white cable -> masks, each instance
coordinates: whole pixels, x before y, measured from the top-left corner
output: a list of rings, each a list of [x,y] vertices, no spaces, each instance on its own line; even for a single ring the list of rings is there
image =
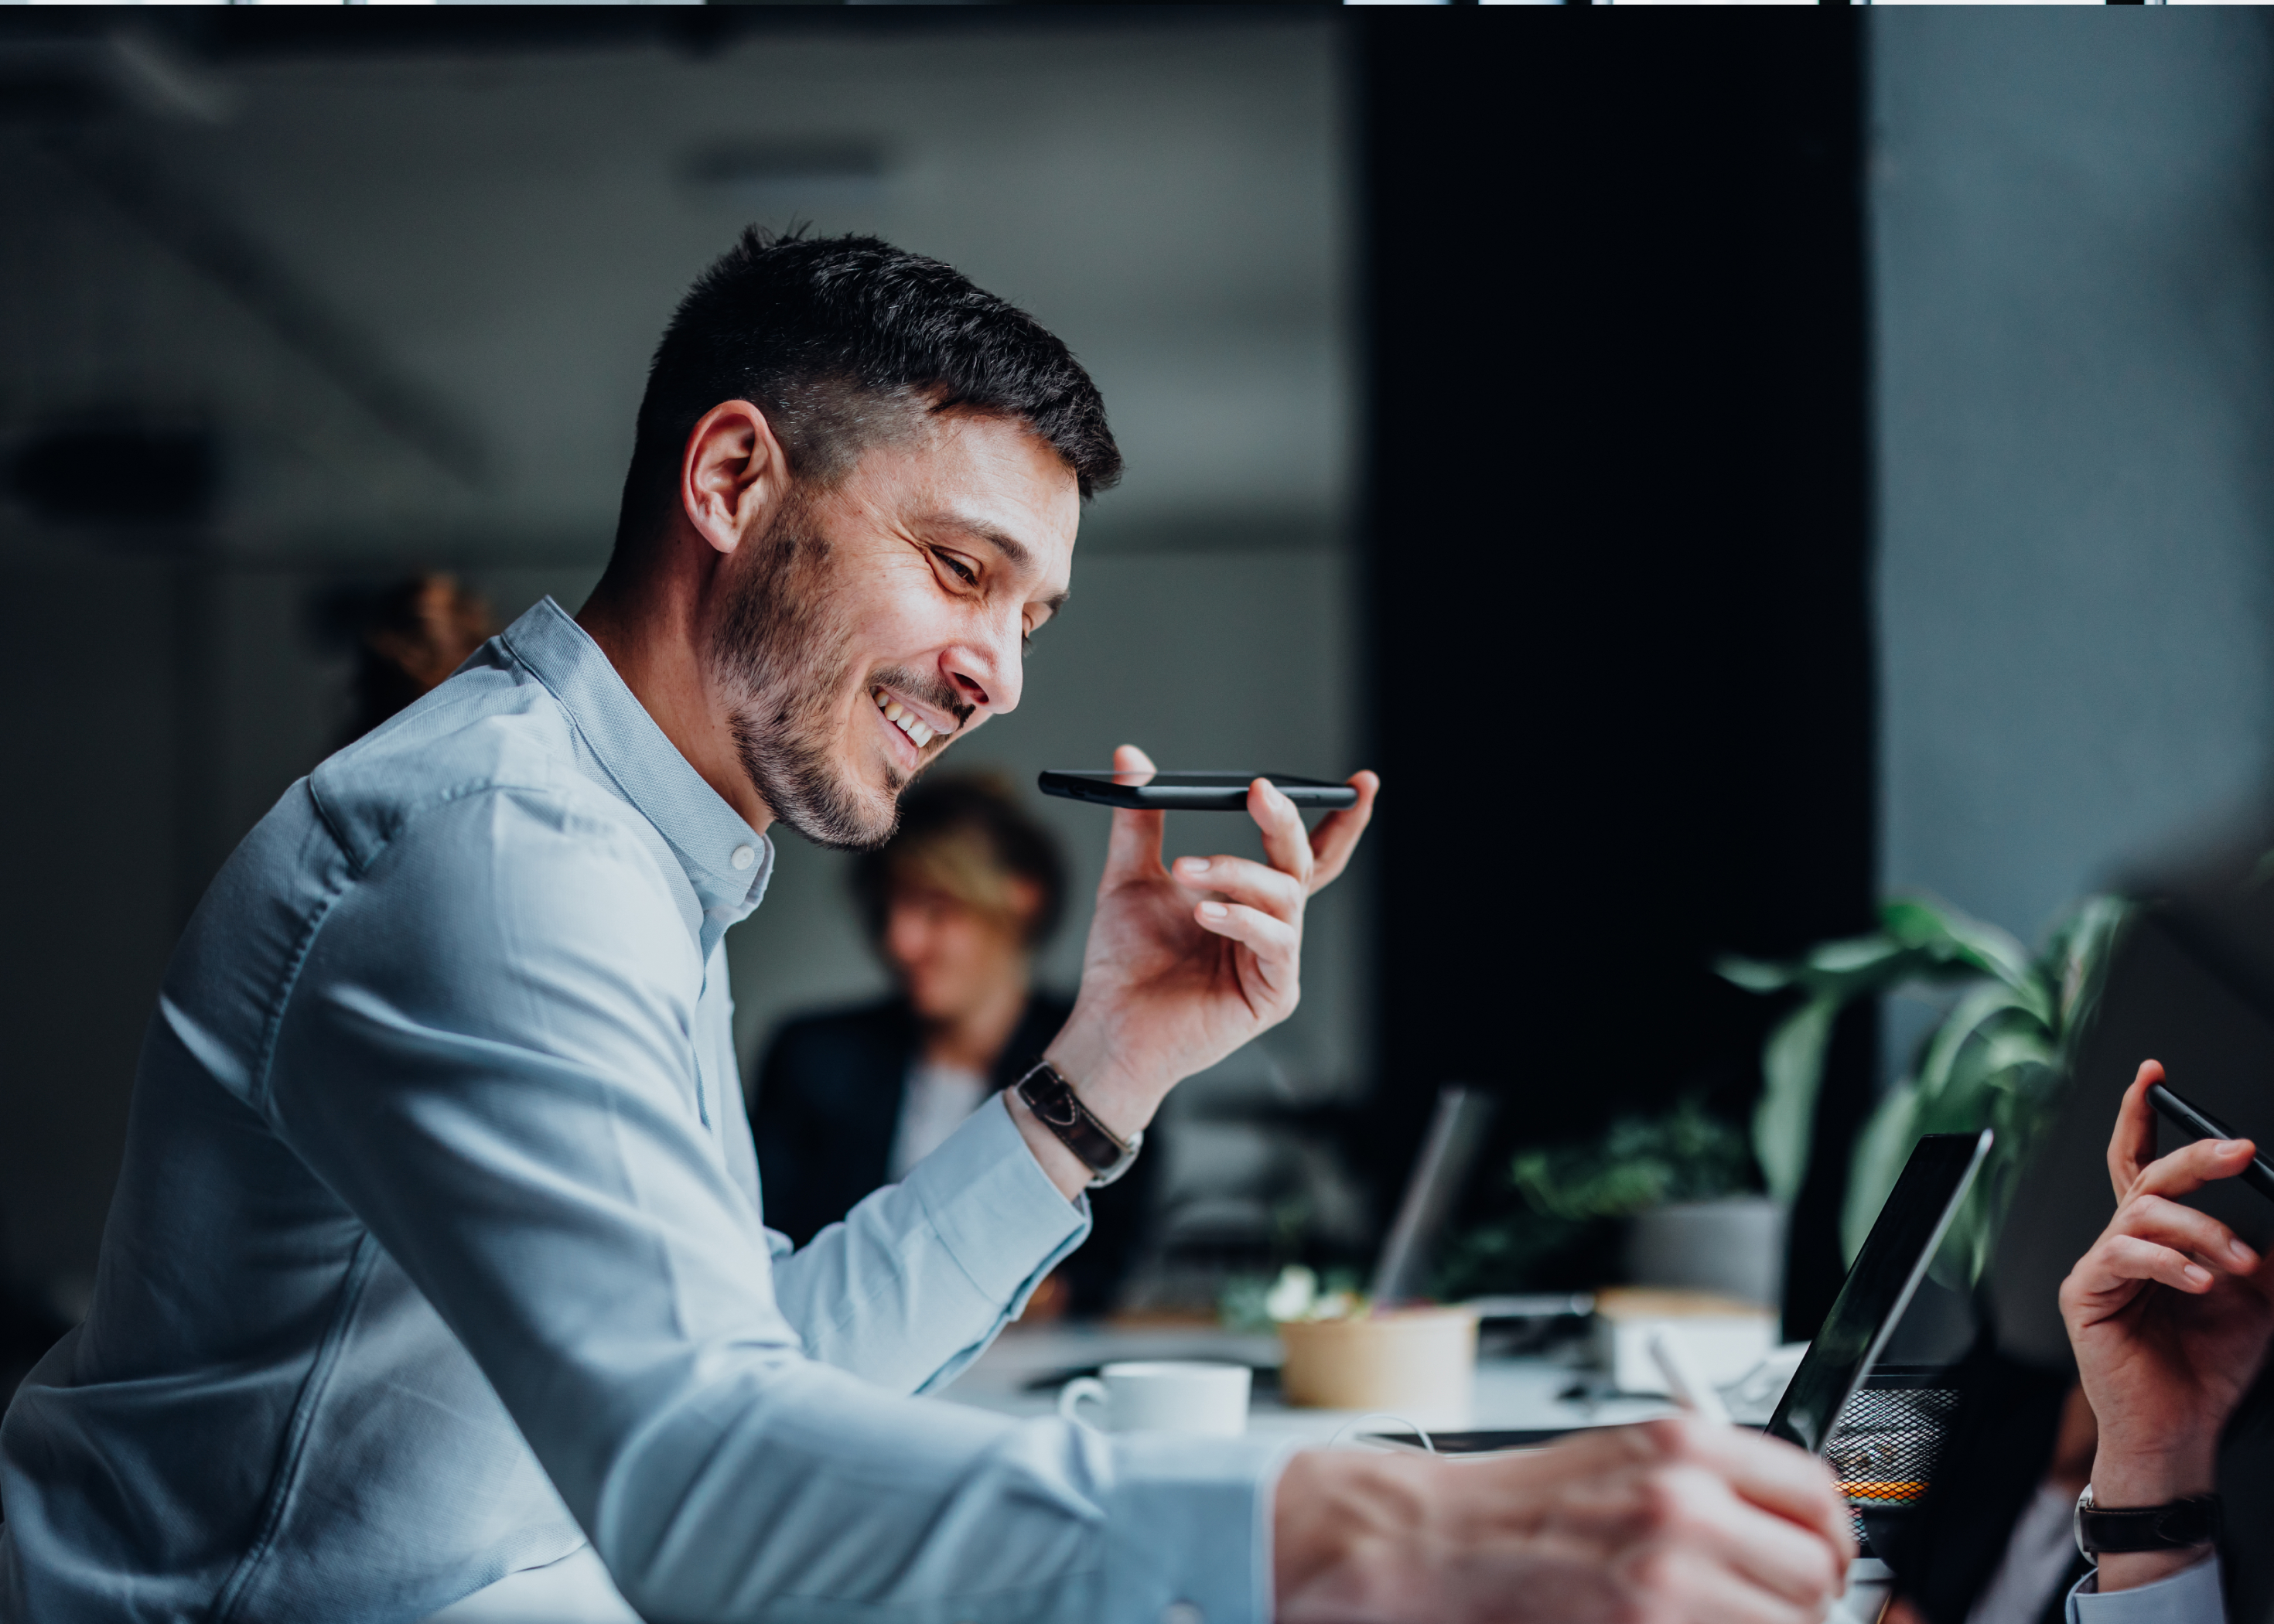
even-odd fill
[[[1406,1417],[1389,1412],[1365,1412],[1344,1423],[1329,1439],[1326,1447],[1330,1449],[1337,1447],[1352,1429],[1368,1421],[1392,1421],[1409,1430],[1419,1439],[1423,1448],[1433,1455],[1437,1453],[1434,1442],[1427,1431]],[[1381,1447],[1385,1446],[1368,1444],[1368,1447]]]

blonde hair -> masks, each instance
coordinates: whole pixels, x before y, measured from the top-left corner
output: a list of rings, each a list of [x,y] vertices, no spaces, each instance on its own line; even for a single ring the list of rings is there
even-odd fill
[[[1066,882],[1063,858],[1050,832],[1025,810],[1009,783],[990,773],[964,773],[920,782],[901,799],[900,831],[884,846],[859,854],[849,877],[872,939],[881,941],[892,892],[909,886],[928,889],[986,914],[1018,923],[1029,946],[1048,937],[1063,914]],[[1021,906],[1020,882],[1035,888],[1033,905]]]

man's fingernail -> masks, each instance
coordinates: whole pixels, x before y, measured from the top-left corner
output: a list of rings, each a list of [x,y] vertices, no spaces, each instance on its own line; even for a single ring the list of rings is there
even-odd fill
[[[2255,1256],[2250,1248],[2239,1239],[2231,1239],[2228,1244],[2229,1253],[2238,1261],[2248,1267],[2255,1263]]]
[[[2183,1267],[2183,1276],[2189,1283],[2198,1285],[2208,1285],[2211,1280],[2210,1274],[2202,1267],[2190,1262]]]
[[[1202,917],[1219,920],[1228,916],[1228,910],[1224,904],[1210,901],[1201,904],[1199,911]]]
[[[1195,875],[1207,873],[1210,867],[1210,861],[1205,858],[1187,857],[1178,860],[1178,867],[1184,872]]]

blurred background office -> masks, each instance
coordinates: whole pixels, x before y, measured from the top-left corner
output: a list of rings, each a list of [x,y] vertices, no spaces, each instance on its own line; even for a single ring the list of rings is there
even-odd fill
[[[1205,1312],[1226,1278],[1293,1259],[1364,1265],[1442,1083],[1476,1082],[1507,1101],[1459,1222],[1482,1235],[1511,1209],[1509,1158],[1675,1105],[1742,1133],[1775,1005],[1714,974],[1717,953],[1777,959],[1871,924],[1882,892],[1920,887],[2031,941],[2063,904],[2262,799],[2274,738],[2274,326],[2270,37],[2256,17],[1878,11],[1773,32],[1730,19],[1615,29],[1451,9],[1425,16],[1294,9],[704,10],[483,16],[19,15],[0,36],[0,742],[9,882],[0,936],[0,1257],[25,1347],[74,1317],[88,1291],[141,1032],[173,939],[222,857],[296,777],[546,592],[574,609],[603,564],[646,354],[684,284],[748,221],[875,232],[949,260],[1062,333],[1101,382],[1131,470],[1085,517],[1069,610],[1035,645],[1026,702],[950,758],[997,778],[1065,854],[1065,922],[1033,950],[1032,988],[1071,992],[1106,827],[1101,812],[1033,795],[1034,774],[1139,741],[1166,764],[1386,774],[1382,816],[1359,870],[1312,909],[1301,1013],[1171,1101],[1113,1287],[1081,1308]],[[864,925],[854,861],[787,837],[766,906],[729,938],[742,1059],[767,1116],[762,1061],[793,1017],[901,996],[907,977]],[[1836,1284],[1848,1141],[1939,1009],[1863,999],[1836,1027],[1783,1283],[1787,1330],[1805,1336]],[[1232,819],[1172,818],[1173,850],[1249,847]]]

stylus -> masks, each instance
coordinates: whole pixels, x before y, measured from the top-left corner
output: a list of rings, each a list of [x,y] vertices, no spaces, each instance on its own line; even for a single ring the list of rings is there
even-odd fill
[[[1646,1347],[1664,1376],[1675,1402],[1707,1425],[1729,1425],[1733,1421],[1715,1387],[1698,1370],[1694,1361],[1672,1334],[1663,1329],[1652,1333]]]
[[[2201,1139],[2233,1139],[2244,1137],[2181,1098],[2160,1082],[2150,1086],[2147,1099],[2157,1110],[2177,1125]],[[2274,1168],[2262,1154],[2254,1154],[2251,1162],[2240,1171],[2240,1180],[2274,1201]]]

